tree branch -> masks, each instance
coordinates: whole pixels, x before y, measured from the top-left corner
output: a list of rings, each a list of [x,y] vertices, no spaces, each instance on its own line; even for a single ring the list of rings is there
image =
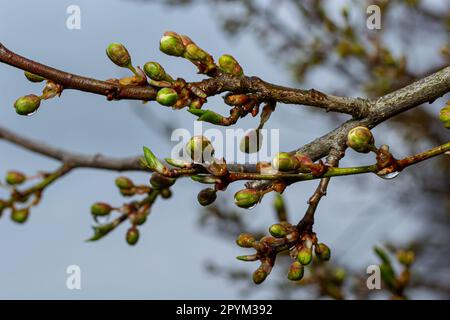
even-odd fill
[[[201,89],[210,97],[227,91],[239,93],[251,93],[257,95],[261,100],[282,102],[288,104],[307,105],[321,108],[331,111],[349,114],[356,118],[366,115],[368,110],[368,100],[359,98],[341,97],[325,94],[314,89],[306,90],[284,87],[272,84],[255,77],[238,77],[218,72],[217,76],[198,82],[194,82],[190,84]],[[31,60],[12,52],[0,43],[0,61],[7,64],[43,77],[62,85],[64,89],[73,89],[106,96],[109,99],[124,99],[150,101],[156,99],[157,89],[151,86],[122,86],[118,84],[77,75],[56,69]]]

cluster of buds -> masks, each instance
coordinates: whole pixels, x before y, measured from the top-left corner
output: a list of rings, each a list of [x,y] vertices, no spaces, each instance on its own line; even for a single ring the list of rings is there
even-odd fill
[[[41,174],[35,177],[27,177],[24,173],[17,171],[10,171],[6,173],[5,180],[5,187],[10,190],[10,198],[6,200],[0,198],[0,217],[4,211],[8,209],[11,211],[10,218],[17,223],[25,223],[28,219],[31,207],[36,206],[41,201],[42,192],[45,187],[45,180],[47,176],[46,174]],[[33,178],[44,178],[42,182],[38,183],[41,187],[32,186],[29,190],[19,191],[18,188]]]
[[[168,31],[164,33],[164,34],[160,41],[160,50],[166,54],[178,57],[182,57],[190,61],[198,67],[200,73],[212,75],[216,72],[217,68],[211,55],[202,49],[193,42],[188,36],[184,35],[180,35],[175,32]]]
[[[17,114],[25,116],[29,116],[35,113],[39,109],[42,100],[47,100],[61,95],[63,88],[62,86],[52,81],[47,80],[42,92],[40,96],[33,94],[26,95],[19,98],[15,101],[14,106],[15,110]],[[26,71],[24,72],[25,76],[29,81],[37,83],[45,80],[44,78]]]
[[[87,241],[95,241],[100,239],[107,235],[119,225],[127,220],[130,222],[131,226],[126,233],[126,242],[130,245],[134,245],[138,242],[139,236],[138,226],[145,223],[150,212],[151,206],[158,196],[165,198],[171,198],[171,191],[169,188],[175,183],[175,179],[168,178],[157,173],[153,173],[150,179],[150,183],[151,187],[147,185],[136,185],[130,178],[123,176],[116,178],[115,183],[122,195],[128,197],[136,195],[146,195],[141,201],[132,201],[119,207],[113,207],[107,203],[101,202],[94,203],[91,207],[91,213],[97,223],[99,217],[109,217],[114,212],[118,212],[120,215],[110,222],[94,226],[94,235]]]
[[[239,235],[236,242],[240,247],[247,248],[255,248],[256,254],[236,257],[240,260],[245,261],[253,261],[260,260],[261,264],[257,270],[253,273],[253,281],[257,284],[262,283],[270,273],[278,253],[289,251],[291,257],[295,260],[290,266],[287,276],[289,280],[298,281],[302,279],[304,274],[304,267],[310,264],[313,258],[313,250],[318,261],[328,261],[330,258],[330,250],[327,245],[318,242],[315,233],[308,231],[300,232],[297,227],[286,222],[282,222],[272,225],[269,229],[270,236],[265,236],[258,241],[250,234],[246,233]]]
[[[445,128],[450,129],[450,99],[447,103],[447,105],[440,110],[439,118],[442,123],[443,123]]]

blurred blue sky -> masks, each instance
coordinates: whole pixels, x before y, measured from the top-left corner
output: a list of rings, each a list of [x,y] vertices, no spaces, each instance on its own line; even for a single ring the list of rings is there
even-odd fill
[[[202,186],[183,181],[175,185],[172,201],[157,201],[148,222],[141,228],[141,238],[137,246],[131,248],[124,242],[125,227],[120,228],[104,239],[95,243],[85,243],[91,232],[90,204],[99,200],[119,204],[123,202],[113,183],[117,173],[86,169],[74,171],[46,191],[42,203],[34,209],[26,225],[15,225],[5,214],[0,221],[0,298],[57,298],[68,299],[91,298],[192,298],[242,298],[236,287],[220,277],[211,276],[204,269],[204,262],[211,259],[225,266],[255,269],[254,263],[244,265],[233,257],[243,253],[234,243],[200,231],[197,224],[200,207],[194,199]],[[172,74],[189,80],[200,79],[192,65],[183,60],[163,55],[158,49],[159,38],[165,30],[174,30],[186,34],[215,56],[225,53],[232,53],[244,67],[246,74],[258,76],[268,81],[287,85],[292,84],[289,73],[268,58],[249,35],[231,40],[224,36],[209,7],[188,7],[181,10],[129,1],[46,0],[34,1],[2,1],[0,12],[0,40],[4,45],[22,55],[64,70],[101,79],[121,76],[126,73],[111,63],[103,52],[110,42],[123,42],[132,54],[134,62],[139,65],[151,60],[159,61]],[[194,117],[185,111],[175,112],[152,103],[145,105],[135,102],[107,102],[104,97],[73,91],[65,91],[60,98],[44,102],[37,114],[31,117],[18,117],[11,104],[21,95],[40,92],[42,86],[26,82],[22,72],[2,64],[0,68],[0,125],[40,140],[78,152],[125,156],[138,154],[143,145],[148,145],[160,156],[168,155],[173,144],[168,136],[159,135],[148,127],[163,118],[176,126],[192,130]],[[367,199],[410,182],[407,171],[391,183],[373,176],[358,177],[367,183],[361,184],[354,178],[342,178],[332,182],[327,198],[320,205],[315,229],[321,240],[331,245],[334,256],[352,260],[353,269],[363,273],[367,265],[376,262],[370,248],[385,238],[405,241],[419,229],[420,219],[402,216],[400,208],[385,195],[382,202],[367,204]],[[333,128],[334,124],[322,113],[309,113],[303,107],[281,105],[267,128],[280,128],[281,149],[290,150]],[[39,170],[50,170],[57,167],[57,163],[0,141],[0,175],[10,169],[19,169],[31,174]],[[307,197],[313,192],[316,183],[301,183],[287,190],[287,201],[293,215],[297,217],[305,210]],[[267,197],[260,206],[250,211],[240,210],[250,225],[264,227],[275,221],[270,208],[271,197]],[[82,272],[82,289],[70,291],[66,287],[66,267],[72,264],[80,265]],[[82,30],[67,30],[66,25],[66,8],[73,3],[81,7]],[[273,296],[265,284],[258,288],[248,280],[249,289],[258,292],[251,298],[268,298]],[[318,89],[332,89],[337,77],[312,79],[312,84],[319,84]],[[373,159],[350,156],[344,164],[367,163]],[[245,119],[239,125],[247,129],[256,125],[256,119]],[[359,227],[345,236],[341,233],[356,220]],[[144,184],[149,178],[143,174],[134,173],[129,175]],[[223,109],[220,99],[210,99],[210,108]],[[395,134],[383,134],[383,143],[395,143]],[[240,186],[235,185],[222,195],[230,197]]]

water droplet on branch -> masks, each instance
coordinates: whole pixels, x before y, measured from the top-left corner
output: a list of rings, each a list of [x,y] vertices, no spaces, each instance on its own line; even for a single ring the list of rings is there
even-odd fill
[[[386,174],[382,174],[384,175],[377,174],[380,178],[384,179],[389,180],[396,178],[399,174],[399,172],[398,171],[394,171]]]

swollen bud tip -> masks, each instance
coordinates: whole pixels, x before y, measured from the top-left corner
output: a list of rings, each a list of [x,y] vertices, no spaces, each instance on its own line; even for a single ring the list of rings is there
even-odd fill
[[[15,109],[17,114],[22,115],[30,115],[35,112],[36,112],[40,105],[41,99],[41,98],[33,94],[32,94],[21,97],[15,101],[14,106]]]
[[[370,130],[366,127],[362,126],[358,126],[350,130],[347,136],[347,146],[358,152],[363,153],[367,153],[375,149],[374,142],[374,138]]]

